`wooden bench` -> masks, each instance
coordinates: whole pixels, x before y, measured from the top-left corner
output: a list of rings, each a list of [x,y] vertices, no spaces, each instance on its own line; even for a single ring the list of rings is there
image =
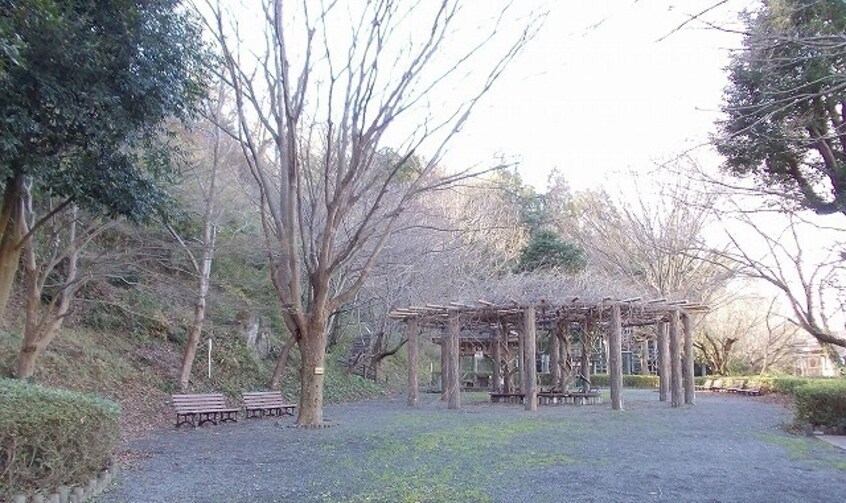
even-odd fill
[[[276,391],[269,391],[267,392],[245,392],[242,396],[244,404],[246,418],[260,418],[266,415],[271,416],[293,415],[296,405],[287,403],[281,393]]]
[[[726,387],[726,392],[737,393],[742,393],[746,386],[747,380],[743,379],[732,380],[730,385]]]
[[[502,402],[509,403],[523,403],[524,397],[524,393],[498,393],[490,392],[491,403],[498,403]]]
[[[237,421],[236,415],[241,409],[228,407],[222,394],[180,394],[172,395],[171,402],[176,412],[176,428],[186,423],[196,427],[208,422],[216,424],[220,421]]]
[[[706,379],[702,385],[695,385],[695,390],[698,391],[711,391],[712,383],[713,385],[713,380],[711,379]]]
[[[762,384],[758,381],[751,381],[739,392],[748,396],[759,396],[763,394]]]
[[[587,392],[573,392],[569,394],[572,399],[574,404],[578,405],[591,404],[591,405],[599,403],[600,405],[602,402],[601,395],[598,390],[594,390]]]

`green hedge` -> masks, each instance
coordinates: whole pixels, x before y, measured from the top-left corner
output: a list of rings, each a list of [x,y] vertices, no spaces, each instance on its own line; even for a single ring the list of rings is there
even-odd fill
[[[623,383],[624,387],[633,388],[657,388],[659,380],[657,375],[631,375],[627,374],[623,376]],[[593,387],[609,387],[610,384],[609,374],[596,374],[591,376],[591,383]]]
[[[0,499],[20,493],[32,493],[37,491],[44,495],[54,491],[58,486],[82,483],[93,474],[107,467],[115,451],[119,436],[120,407],[115,403],[96,396],[39,386],[16,380],[0,379]]]
[[[832,427],[846,427],[846,381],[841,380],[806,383],[794,388],[796,412],[796,419],[800,422]]]

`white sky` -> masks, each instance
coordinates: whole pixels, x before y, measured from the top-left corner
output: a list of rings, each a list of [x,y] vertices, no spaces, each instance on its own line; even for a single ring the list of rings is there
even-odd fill
[[[444,164],[451,166],[474,164],[499,154],[520,159],[524,180],[542,190],[550,169],[559,168],[575,190],[596,186],[614,172],[650,169],[656,160],[665,160],[709,139],[726,81],[725,71],[729,49],[739,47],[739,36],[709,29],[697,21],[662,41],[657,41],[691,16],[716,3],[712,0],[678,1],[616,0],[589,2],[549,2],[550,14],[542,31],[499,82],[476,111],[460,136],[455,139]],[[708,14],[707,20],[737,26],[737,11],[756,2],[736,0]]]

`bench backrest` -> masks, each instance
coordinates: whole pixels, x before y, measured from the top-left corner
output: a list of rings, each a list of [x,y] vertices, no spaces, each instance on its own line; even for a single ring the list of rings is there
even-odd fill
[[[224,395],[217,393],[209,394],[180,394],[172,395],[172,406],[178,411],[200,409],[205,409],[226,408],[227,406]]]
[[[242,394],[242,397],[245,405],[249,407],[252,406],[279,405],[285,405],[286,401],[281,392],[275,391],[269,391],[265,392],[246,392]]]

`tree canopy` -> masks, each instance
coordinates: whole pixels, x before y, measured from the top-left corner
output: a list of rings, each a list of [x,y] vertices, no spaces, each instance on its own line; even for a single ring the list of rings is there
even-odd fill
[[[17,175],[25,175],[51,193],[112,214],[138,218],[148,214],[162,194],[156,182],[169,170],[170,160],[162,132],[163,122],[170,117],[184,117],[203,92],[203,54],[198,27],[178,6],[178,0],[133,1],[129,0],[93,1],[21,0],[0,6],[0,109],[5,120],[0,131],[0,179],[5,186]]]
[[[530,272],[542,270],[559,269],[568,272],[577,272],[585,268],[586,262],[582,249],[576,245],[565,241],[558,237],[553,231],[543,229],[533,232],[528,243],[521,253],[516,272]]]
[[[730,81],[726,89],[723,108],[726,118],[720,122],[715,146],[726,159],[724,168],[732,174],[757,176],[764,192],[783,195],[820,214],[846,213],[846,77],[846,47],[843,36],[846,31],[846,3],[840,0],[774,0],[764,3],[759,12],[747,16],[743,49],[733,57],[728,68]]]

